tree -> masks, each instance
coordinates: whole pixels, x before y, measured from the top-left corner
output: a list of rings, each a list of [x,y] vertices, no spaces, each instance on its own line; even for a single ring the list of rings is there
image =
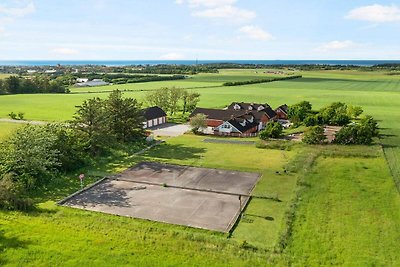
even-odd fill
[[[112,135],[108,134],[106,122],[107,121],[104,101],[99,98],[94,98],[85,100],[81,106],[76,106],[77,110],[71,122],[77,130],[81,133],[82,137],[85,141],[87,150],[89,151],[92,156],[99,154],[106,145],[113,139]]]
[[[5,91],[6,91],[12,94],[16,94],[20,93],[20,79],[16,76],[11,76],[7,78],[6,78],[4,83]]]
[[[346,104],[341,102],[335,102],[325,107],[320,110],[320,114],[322,118],[324,123],[332,125],[337,125],[341,126],[345,125],[349,123],[351,118],[348,114],[348,108]]]
[[[169,94],[168,99],[169,101],[168,110],[170,113],[170,115],[173,115],[178,109],[178,103],[181,98],[183,94],[183,89],[174,87],[172,87],[165,91]]]
[[[167,112],[169,111],[170,103],[168,90],[170,89],[168,88],[160,88],[150,92],[146,94],[145,99],[145,100],[149,106],[157,106]]]
[[[372,116],[368,115],[365,116],[365,117],[361,119],[360,124],[361,125],[367,128],[368,128],[371,133],[373,137],[378,137],[379,135],[379,127],[377,122]]]
[[[207,128],[207,116],[204,114],[198,113],[200,114],[197,114],[190,119],[190,126],[192,127],[192,131],[196,134],[200,131],[201,131]]]
[[[200,99],[200,94],[196,92],[190,92],[187,90],[183,90],[182,94],[183,106],[183,114],[185,114],[187,112],[192,112],[196,107]]]
[[[336,133],[334,142],[339,144],[343,144],[347,145],[351,144],[368,145],[372,143],[374,137],[379,136],[378,123],[370,116],[366,116],[368,117],[362,119],[359,124],[354,124],[345,126],[337,133]]]
[[[14,173],[17,177],[16,179],[23,184],[27,189],[35,186],[44,184],[55,177],[56,170],[60,165],[58,159],[59,151],[54,147],[57,137],[43,126],[27,125],[18,129],[7,141],[2,144],[0,154],[0,174],[4,175],[10,173]]]
[[[302,141],[307,144],[321,144],[325,142],[326,138],[325,134],[324,133],[324,128],[321,126],[315,126],[307,129],[304,134]]]
[[[348,115],[353,118],[356,119],[363,113],[363,110],[361,106],[354,106],[350,105],[349,107],[348,105],[347,111]]]
[[[63,124],[52,123],[46,125],[46,130],[56,136],[56,140],[52,148],[59,151],[58,156],[58,161],[60,164],[57,168],[61,171],[72,171],[82,167],[85,165],[87,159],[85,141],[79,134],[75,129]]]
[[[278,138],[282,135],[283,129],[282,125],[278,122],[272,121],[268,123],[267,122],[266,128],[262,131],[261,131],[259,135],[260,139],[265,140],[269,138]]]
[[[131,98],[122,98],[122,94],[119,90],[114,90],[109,96],[105,103],[106,123],[110,133],[114,135],[118,141],[122,141],[125,142],[135,140],[133,139],[144,137],[144,133],[143,124],[144,120],[143,116],[143,112],[140,108],[141,104],[136,101],[138,100]]]
[[[301,102],[288,107],[288,118],[292,123],[297,124],[298,124],[304,121],[305,118],[311,113],[312,107],[311,103],[307,101],[303,101]]]

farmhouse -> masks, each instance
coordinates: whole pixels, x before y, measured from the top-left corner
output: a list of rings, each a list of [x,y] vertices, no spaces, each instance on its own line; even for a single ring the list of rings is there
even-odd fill
[[[212,128],[213,133],[217,135],[244,136],[251,136],[262,130],[269,121],[278,119],[277,113],[267,104],[261,104],[238,102],[233,102],[226,108],[222,110],[216,109],[196,108],[190,116],[191,118],[197,114],[203,114],[207,116],[207,126]]]
[[[167,122],[167,116],[164,110],[157,106],[153,106],[155,107],[150,107],[145,109],[143,115],[145,119],[143,128],[148,128],[163,124]]]
[[[288,107],[285,103],[284,105],[279,106],[275,111],[279,119],[286,120],[288,119]]]

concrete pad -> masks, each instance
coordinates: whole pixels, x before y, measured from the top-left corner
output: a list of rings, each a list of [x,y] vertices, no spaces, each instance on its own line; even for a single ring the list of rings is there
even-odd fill
[[[138,218],[225,232],[231,229],[240,213],[240,209],[244,208],[249,198],[241,195],[241,202],[237,193],[250,194],[260,175],[256,173],[251,173],[192,167],[156,163],[152,162],[143,162],[114,177],[108,178],[86,190],[70,197],[63,201],[61,205],[82,209]],[[162,186],[163,182],[171,186]],[[213,192],[207,191],[209,188]]]
[[[164,124],[149,128],[147,129],[152,131],[154,136],[169,136],[173,137],[183,135],[185,132],[190,131],[190,126],[187,124],[180,124],[166,123]]]

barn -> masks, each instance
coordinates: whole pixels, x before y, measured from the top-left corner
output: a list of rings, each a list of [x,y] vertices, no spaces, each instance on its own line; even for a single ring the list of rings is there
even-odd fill
[[[167,122],[167,115],[164,110],[157,106],[155,106],[153,107],[145,108],[143,117],[144,115],[145,120],[143,124],[145,129],[163,124]]]

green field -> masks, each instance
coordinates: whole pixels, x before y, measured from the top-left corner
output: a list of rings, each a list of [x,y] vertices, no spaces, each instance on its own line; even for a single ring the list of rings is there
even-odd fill
[[[142,160],[147,160],[197,166],[259,172],[264,174],[254,190],[254,195],[280,199],[253,198],[231,235],[141,220],[76,210],[55,205],[55,201],[79,189],[77,175],[66,175],[64,181],[35,194],[40,210],[30,213],[0,211],[0,266],[46,266],[51,265],[76,266],[174,266],[179,265],[202,266],[319,266],[334,265],[357,266],[400,266],[400,259],[397,246],[400,242],[400,196],[395,186],[391,172],[400,179],[400,113],[397,108],[400,101],[400,77],[388,76],[378,72],[336,71],[304,72],[302,79],[232,87],[219,86],[226,81],[247,80],[266,75],[252,70],[225,70],[218,74],[199,74],[187,80],[123,85],[127,90],[139,90],[124,95],[143,99],[146,90],[172,85],[195,90],[202,94],[199,106],[221,108],[233,101],[266,102],[274,107],[284,103],[291,104],[304,100],[311,101],[317,109],[336,100],[362,106],[366,113],[378,118],[383,134],[384,153],[379,145],[364,147],[350,147],[330,146],[318,147],[293,144],[289,150],[259,149],[251,145],[213,144],[201,141],[206,137],[189,135],[173,138],[140,156],[134,156],[126,152],[119,152],[112,156],[98,160],[97,164],[84,171],[91,182],[97,179],[92,175],[103,175],[120,171]],[[99,93],[74,93],[66,95],[24,95],[0,96],[0,117],[6,118],[9,112],[25,112],[27,119],[57,121],[70,119],[76,106],[85,99],[96,96],[106,97],[107,93],[99,91],[111,90],[117,86],[91,88]],[[5,137],[17,126],[7,123],[0,123],[0,139]],[[288,246],[280,251],[282,239]],[[293,211],[294,219],[292,223],[288,211]],[[284,169],[291,170],[286,175]]]
[[[400,126],[400,113],[397,106],[400,102],[400,76],[388,76],[381,72],[335,71],[302,72],[304,78],[270,83],[231,87],[217,87],[226,81],[245,80],[267,76],[263,71],[247,70],[224,70],[217,74],[201,74],[192,76],[192,78],[184,80],[107,86],[89,89],[100,93],[86,93],[63,95],[22,95],[0,96],[0,117],[6,117],[11,111],[18,112],[25,112],[26,119],[53,121],[66,120],[71,119],[76,106],[86,99],[97,96],[106,97],[107,93],[100,91],[117,89],[138,90],[134,92],[126,92],[125,95],[143,100],[145,92],[139,90],[146,90],[169,86],[175,86],[185,88],[198,88],[192,89],[201,93],[201,100],[198,106],[207,107],[216,107],[221,108],[233,101],[266,102],[274,107],[284,103],[291,104],[304,100],[311,101],[316,109],[335,101],[341,101],[354,105],[361,105],[364,109],[366,114],[370,114],[380,121],[380,126],[384,129],[383,133],[387,135],[382,141],[385,145],[386,154],[392,170],[396,177],[400,177]],[[88,90],[84,88],[73,90]]]
[[[351,266],[398,266],[400,262],[400,254],[398,248],[400,241],[400,199],[384,160],[381,156],[377,157],[354,158],[350,157],[319,158],[306,180],[309,187],[302,195],[297,211],[293,234],[287,253],[290,257],[290,262],[296,266],[318,266],[322,265]]]

